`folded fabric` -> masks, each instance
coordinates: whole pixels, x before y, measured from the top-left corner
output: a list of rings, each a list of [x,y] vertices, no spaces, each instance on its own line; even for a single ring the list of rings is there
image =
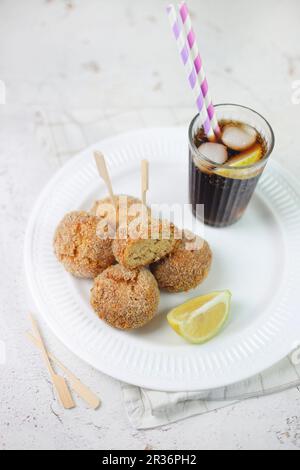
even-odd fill
[[[168,424],[194,415],[203,414],[221,408],[229,406],[241,400],[257,397],[280,392],[287,389],[300,385],[300,366],[293,363],[290,357],[288,357],[266,371],[254,377],[239,383],[226,387],[208,391],[190,392],[171,392],[155,391],[141,388],[127,384],[122,383],[122,389],[125,406],[130,421],[133,426],[138,429],[144,429],[156,427]]]

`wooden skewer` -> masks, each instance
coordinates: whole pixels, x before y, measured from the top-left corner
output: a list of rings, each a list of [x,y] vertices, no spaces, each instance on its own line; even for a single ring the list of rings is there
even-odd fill
[[[66,409],[70,409],[76,407],[67,384],[64,378],[55,373],[52,366],[44,343],[36,320],[32,315],[29,316],[36,338],[37,336],[40,342],[41,350],[47,368],[48,368],[52,381],[62,405]]]
[[[104,155],[100,152],[95,150],[94,155],[94,156],[99,174],[100,176],[104,181],[106,185],[113,205],[116,206],[115,201],[111,180],[108,171]]]
[[[146,196],[149,188],[149,164],[148,160],[142,160],[141,165],[141,183],[142,197],[142,201],[145,206],[147,202]]]
[[[68,378],[74,391],[87,403],[89,407],[96,410],[100,406],[101,402],[100,399],[69,370],[65,367],[63,363],[52,354],[48,352],[49,357],[64,373]],[[26,334],[28,338],[37,348],[41,349],[41,344],[39,340],[33,335],[28,331]]]

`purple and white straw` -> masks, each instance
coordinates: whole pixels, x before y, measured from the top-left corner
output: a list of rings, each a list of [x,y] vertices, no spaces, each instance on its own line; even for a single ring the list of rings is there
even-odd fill
[[[209,140],[215,141],[215,134],[212,125],[205,103],[203,94],[193,61],[191,57],[190,50],[185,37],[181,23],[175,9],[174,5],[168,5],[167,10],[168,16],[181,58],[186,70],[190,86],[194,94],[201,121],[205,132]]]
[[[194,65],[200,84],[205,103],[209,118],[210,118],[214,132],[217,136],[220,134],[220,130],[208,86],[207,80],[199,50],[194,30],[193,31],[192,23],[188,8],[186,2],[182,2],[179,7],[179,11],[189,47]]]

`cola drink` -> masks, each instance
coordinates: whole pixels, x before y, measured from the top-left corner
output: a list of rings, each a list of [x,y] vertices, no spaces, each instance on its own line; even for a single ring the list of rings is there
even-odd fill
[[[231,225],[239,220],[245,212],[252,197],[260,177],[274,146],[274,134],[269,124],[262,116],[248,108],[236,105],[218,105],[216,109],[221,133],[216,143],[211,144],[205,135],[203,129],[199,124],[199,116],[194,117],[189,130],[189,195],[194,215],[206,224],[215,227],[223,227]]]

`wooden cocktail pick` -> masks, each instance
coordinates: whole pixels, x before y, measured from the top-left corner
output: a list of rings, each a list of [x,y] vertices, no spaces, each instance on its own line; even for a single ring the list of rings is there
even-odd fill
[[[141,183],[142,201],[145,206],[146,206],[147,200],[147,192],[149,188],[149,164],[148,160],[142,160],[141,165]]]
[[[87,404],[91,408],[96,410],[100,406],[101,402],[97,395],[93,392],[85,385],[69,370],[65,367],[63,363],[52,354],[48,351],[48,355],[52,362],[54,363],[62,370],[69,380],[72,388]],[[37,338],[28,331],[26,334],[28,338],[37,348],[41,349],[42,345],[38,338]]]
[[[98,171],[100,176],[104,181],[107,187],[111,200],[112,203],[115,207],[115,200],[111,181],[105,160],[105,158],[101,152],[95,150],[94,155],[94,156]]]
[[[64,378],[56,374],[52,366],[44,343],[36,320],[32,315],[29,316],[35,336],[39,339],[41,348],[42,355],[44,359],[47,368],[50,374],[51,379],[54,387],[55,388],[62,405],[66,409],[70,409],[76,407],[67,384]]]

